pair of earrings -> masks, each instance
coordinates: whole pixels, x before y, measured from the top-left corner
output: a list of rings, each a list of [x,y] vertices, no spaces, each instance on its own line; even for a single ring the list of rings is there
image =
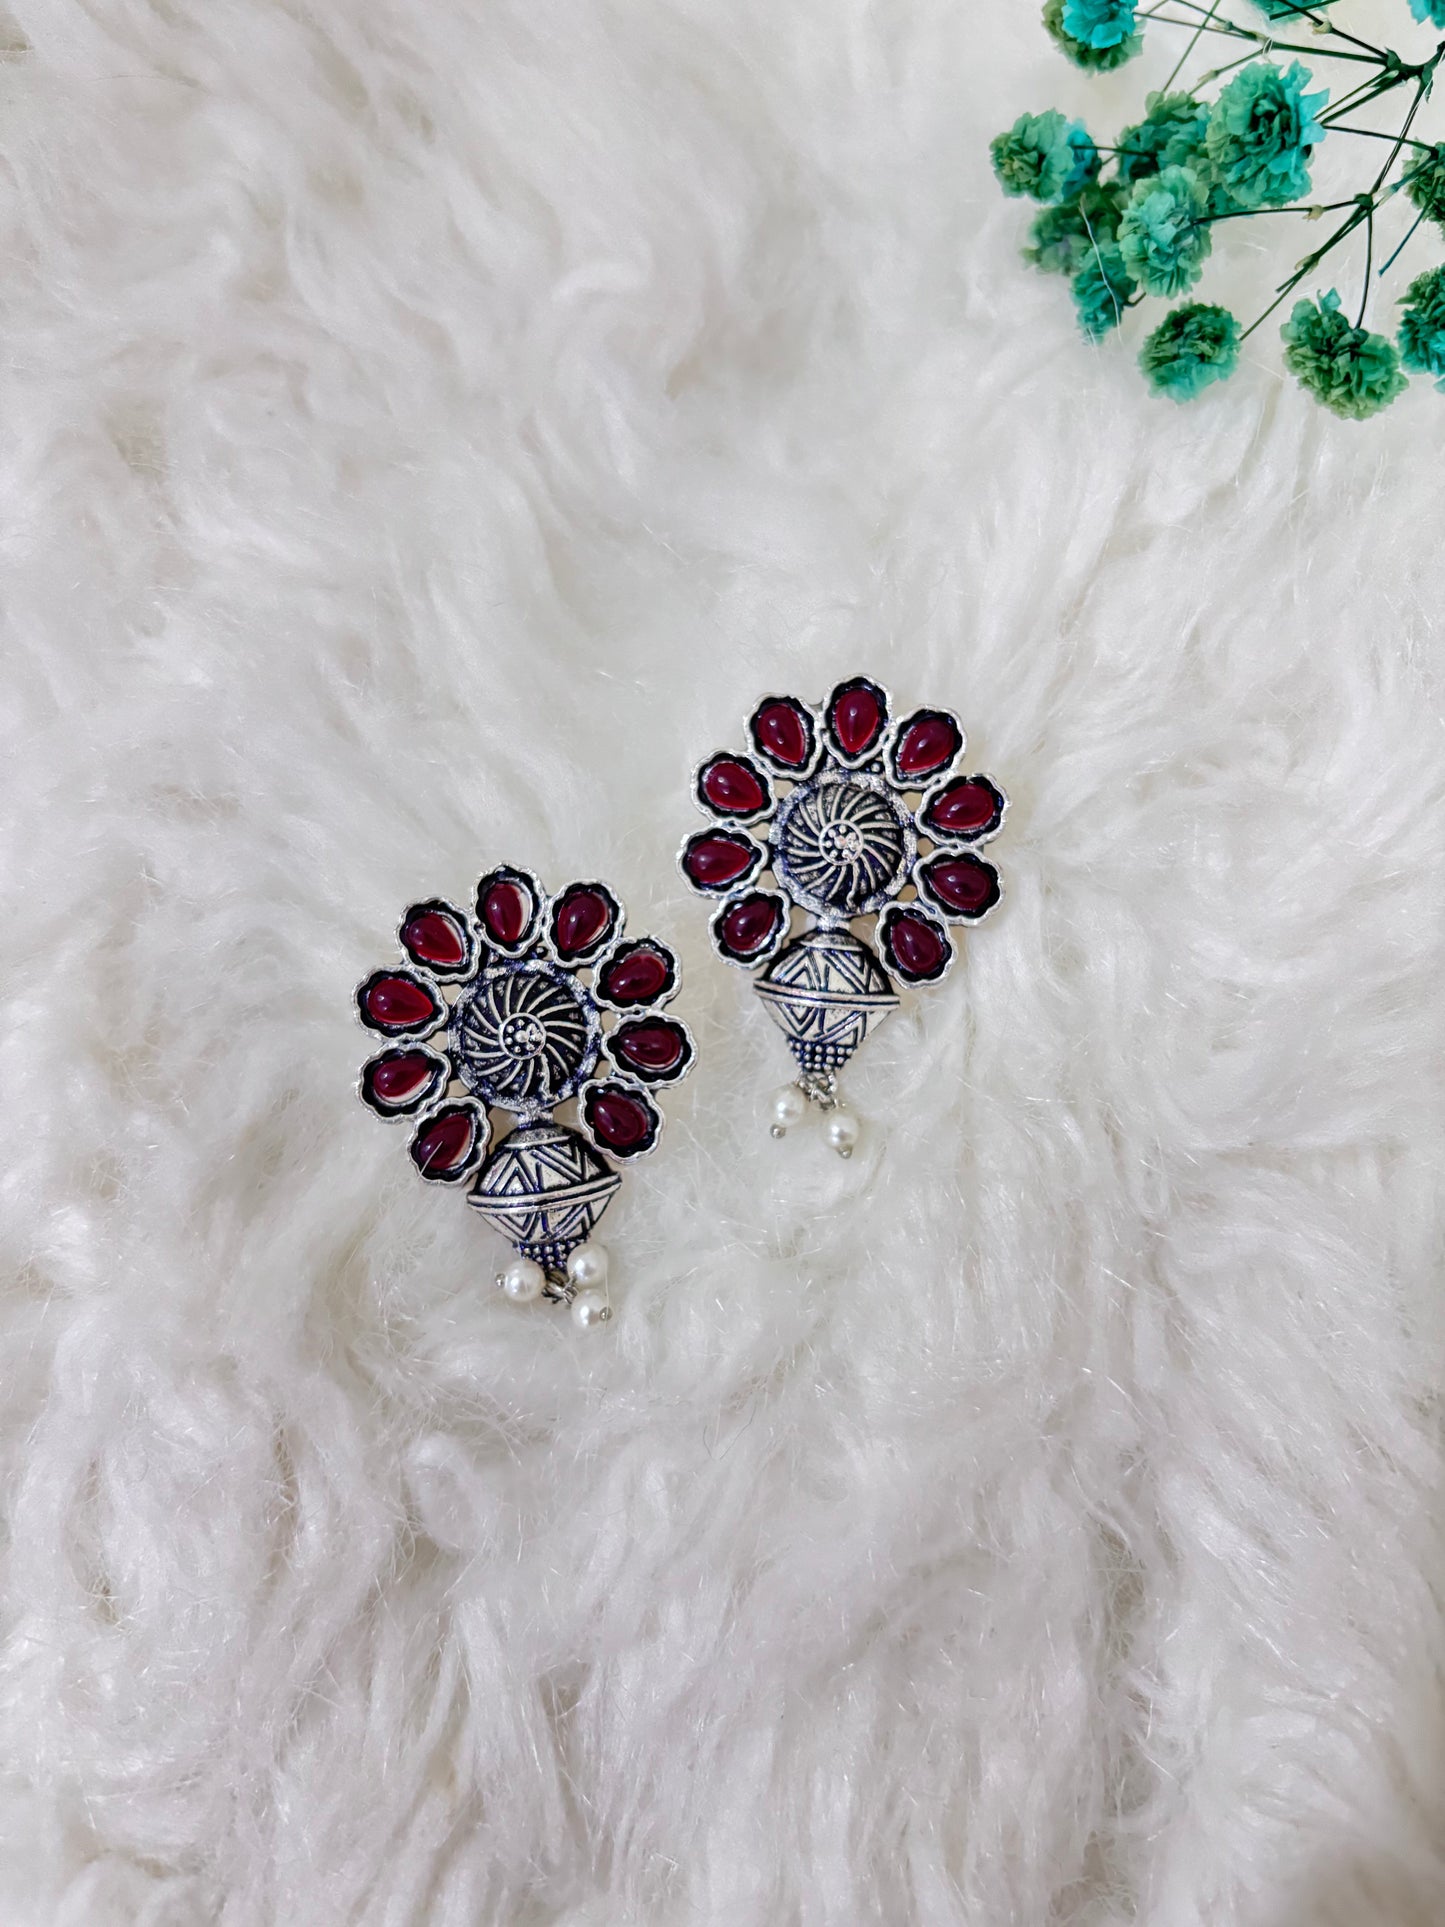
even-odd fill
[[[657,1094],[687,1075],[696,1053],[688,1027],[666,1011],[681,982],[676,954],[654,937],[626,938],[621,902],[602,882],[574,882],[549,896],[532,873],[503,864],[480,879],[471,915],[440,898],[413,904],[397,931],[405,962],[372,972],[355,992],[361,1024],[388,1043],[360,1072],[359,1097],[378,1117],[411,1122],[410,1158],[427,1182],[469,1187],[468,1200],[516,1252],[496,1281],[510,1300],[564,1302],[585,1329],[610,1318],[607,1252],[591,1235],[622,1180],[617,1167],[654,1150],[664,1123]],[[839,685],[819,709],[787,696],[766,696],[748,717],[746,750],[713,754],[695,772],[693,798],[709,823],[686,840],[678,857],[685,880],[715,904],[709,931],[719,956],[754,975],[756,992],[788,1040],[799,1074],[773,1098],[771,1132],[778,1138],[818,1108],[837,1152],[851,1156],[859,1126],[837,1097],[837,1073],[908,988],[939,982],[953,962],[952,926],[977,922],[1000,899],[998,872],[976,852],[1001,827],[1007,798],[989,778],[959,773],[965,735],[950,712],[923,708],[895,721],[884,689],[858,676]],[[494,1145],[494,1112],[516,1121]],[[876,918],[871,946],[851,926]],[[572,1124],[557,1121],[561,1106],[576,1106]]]

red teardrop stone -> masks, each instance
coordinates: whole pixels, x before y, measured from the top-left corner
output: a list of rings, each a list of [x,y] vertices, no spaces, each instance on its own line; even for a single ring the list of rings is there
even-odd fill
[[[719,921],[720,934],[729,949],[740,956],[751,956],[763,948],[773,936],[785,913],[779,899],[760,893],[756,893],[743,898],[729,908]]]
[[[930,860],[923,873],[932,892],[950,909],[962,915],[979,916],[994,904],[999,896],[998,875],[992,866],[971,855]]]
[[[530,893],[523,885],[513,879],[503,878],[495,881],[487,892],[481,907],[482,920],[488,932],[496,942],[506,945],[516,944],[523,935],[532,912]]]
[[[370,1066],[367,1075],[368,1089],[384,1104],[399,1105],[416,1096],[438,1072],[439,1068],[435,1060],[421,1051],[394,1053]]]
[[[934,800],[927,810],[924,825],[952,835],[977,834],[994,826],[1001,813],[1002,804],[999,792],[984,778],[967,778],[948,785]]]
[[[639,1071],[657,1075],[673,1070],[683,1059],[687,1046],[686,1035],[678,1025],[666,1019],[653,1019],[634,1022],[620,1027],[612,1040],[613,1053]]]
[[[672,973],[668,958],[651,944],[642,944],[611,960],[600,974],[599,989],[611,1003],[627,1005],[649,1003],[664,992]]]
[[[720,812],[738,815],[752,815],[764,809],[767,802],[767,793],[756,771],[748,764],[736,758],[720,757],[708,764],[702,773],[701,788],[705,800]]]
[[[812,722],[801,706],[787,699],[776,699],[761,706],[752,720],[751,733],[756,744],[779,762],[790,768],[801,768],[808,760],[812,746]]]
[[[608,931],[613,919],[612,906],[600,892],[583,886],[567,891],[558,903],[553,925],[554,939],[559,954],[564,957],[574,956],[591,947]]]
[[[748,871],[753,865],[758,846],[740,836],[717,833],[698,837],[688,847],[684,860],[684,870],[691,881],[704,888],[720,888],[730,883]]]
[[[830,721],[835,736],[845,755],[851,758],[860,756],[874,743],[882,730],[884,718],[881,702],[871,686],[859,683],[840,691],[835,698],[830,711]]]
[[[407,1028],[429,1021],[438,1014],[438,1007],[432,993],[422,984],[413,979],[399,975],[385,975],[374,979],[364,994],[365,1013],[377,1024],[387,1028]]]
[[[939,714],[925,714],[916,718],[905,727],[898,741],[896,762],[899,775],[922,777],[942,768],[962,747],[962,734],[953,719]]]
[[[931,921],[904,913],[890,920],[887,927],[886,944],[890,957],[904,975],[912,977],[929,977],[940,969],[945,959],[948,940],[945,934]]]
[[[419,1169],[425,1173],[439,1174],[456,1169],[466,1161],[473,1147],[476,1123],[472,1114],[463,1108],[442,1113],[412,1141],[411,1154]]]
[[[609,1146],[620,1151],[631,1150],[645,1143],[655,1128],[655,1116],[645,1101],[613,1086],[592,1093],[587,1102],[588,1122],[595,1135]]]
[[[442,968],[457,968],[466,961],[468,947],[463,930],[453,917],[442,911],[430,909],[412,915],[403,926],[401,936],[403,947],[419,962],[432,964]]]

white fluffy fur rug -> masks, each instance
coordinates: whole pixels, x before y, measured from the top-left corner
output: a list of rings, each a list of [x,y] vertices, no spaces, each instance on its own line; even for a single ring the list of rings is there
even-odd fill
[[[1422,382],[1378,425],[1338,424],[1282,384],[1268,329],[1237,378],[1186,412],[1146,396],[1126,348],[1082,345],[1059,287],[1019,268],[1021,213],[988,176],[987,136],[1053,99],[1115,123],[1145,83],[1071,74],[1018,0],[11,0],[3,30],[6,923],[0,1915],[5,1927],[474,1927],[1430,1927],[1445,1917],[1439,1077],[1445,1025],[1439,398]],[[401,906],[505,859],[616,882],[635,921],[681,944],[701,1064],[607,1222],[620,1317],[600,1335],[496,1298],[497,1239],[356,1104],[352,984],[389,950]],[[785,1050],[674,869],[691,768],[769,687],[815,696],[856,669],[959,712],[1015,804],[997,851],[1009,895],[948,982],[880,1030],[848,1075],[868,1135],[850,1166],[810,1134],[766,1135]]]

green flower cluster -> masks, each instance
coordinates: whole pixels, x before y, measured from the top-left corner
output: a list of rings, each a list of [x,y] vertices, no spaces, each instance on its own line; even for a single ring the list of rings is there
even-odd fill
[[[1118,45],[1134,33],[1135,0],[1064,0],[1062,24],[1064,30],[1073,40],[1098,50],[1104,50]]]
[[[1125,128],[1119,135],[1117,169],[1119,181],[1130,184],[1146,175],[1157,174],[1170,165],[1193,165],[1197,174],[1202,156],[1210,110],[1187,92],[1165,94],[1151,93],[1146,97],[1146,116],[1141,122]]]
[[[1396,349],[1386,337],[1350,323],[1342,311],[1339,295],[1333,288],[1316,300],[1300,300],[1281,330],[1286,366],[1308,392],[1342,418],[1360,420],[1373,416],[1394,400],[1407,384]]]
[[[1064,54],[1077,66],[1087,71],[1106,72],[1123,65],[1142,50],[1142,35],[1130,30],[1122,39],[1103,45],[1075,37],[1066,26],[1067,0],[1045,0],[1043,19],[1045,28]],[[1132,23],[1133,7],[1129,10]]]
[[[1238,321],[1225,307],[1188,302],[1172,310],[1161,325],[1146,339],[1138,360],[1152,390],[1179,403],[1191,399],[1212,383],[1228,377],[1237,366],[1241,335]]]
[[[1408,141],[1413,107],[1391,158],[1396,174],[1388,188],[1382,173],[1368,191],[1329,205],[1349,212],[1281,283],[1276,301],[1246,329],[1227,308],[1191,298],[1212,254],[1216,223],[1278,210],[1324,214],[1328,209],[1310,206],[1313,154],[1330,130],[1374,135],[1326,112],[1329,97],[1300,62],[1278,63],[1270,32],[1211,7],[1172,72],[1182,73],[1204,26],[1214,24],[1247,50],[1195,84],[1148,93],[1143,114],[1102,149],[1082,123],[1055,110],[1024,115],[990,144],[994,170],[1006,194],[1036,200],[1023,257],[1036,268],[1066,277],[1081,332],[1097,342],[1119,327],[1127,310],[1153,297],[1179,302],[1146,337],[1138,360],[1151,392],[1178,402],[1192,398],[1236,371],[1244,342],[1336,245],[1360,246],[1392,194],[1403,190],[1420,214],[1445,227],[1445,145]],[[1406,384],[1405,368],[1428,374],[1445,392],[1445,266],[1417,277],[1405,295],[1397,343],[1348,320],[1336,291],[1298,302],[1281,330],[1287,368],[1321,403],[1347,419],[1365,419],[1387,405]],[[1073,64],[1096,73],[1120,67],[1140,50],[1144,23],[1157,17],[1181,29],[1191,24],[1134,0],[1043,0],[1043,25]],[[1333,0],[1253,0],[1257,12],[1286,27],[1299,20],[1322,38],[1321,53],[1379,65],[1374,76],[1352,86],[1343,106],[1416,85],[1418,108],[1445,67],[1445,44],[1415,62],[1333,28],[1324,12]],[[1445,26],[1445,0],[1409,0],[1416,18]],[[1375,226],[1364,254],[1374,263]]]
[[[1031,223],[1024,259],[1047,272],[1057,272],[1071,277],[1077,273],[1096,246],[1116,240],[1121,216],[1121,196],[1116,186],[1093,183],[1088,185],[1072,200],[1042,208]]]
[[[1440,266],[1421,275],[1411,282],[1402,299],[1403,315],[1398,334],[1402,362],[1405,367],[1434,377],[1436,388],[1445,393],[1445,266]]]
[[[1068,200],[1099,173],[1100,159],[1097,149],[1080,122],[1068,123],[1056,109],[1039,115],[1021,114],[1013,127],[990,143],[994,170],[1006,194],[1050,202]]]
[[[1081,329],[1092,340],[1099,341],[1120,324],[1125,309],[1132,301],[1137,291],[1118,246],[1110,242],[1092,249],[1089,256],[1072,281],[1072,293]]]
[[[1173,297],[1196,283],[1212,247],[1211,229],[1199,219],[1207,205],[1207,192],[1195,173],[1185,166],[1172,166],[1134,182],[1118,228],[1118,245],[1126,268],[1149,294]]]
[[[1420,212],[1445,227],[1445,143],[1439,143],[1422,159],[1417,157],[1411,161],[1405,177],[1405,192]]]
[[[1240,71],[1221,92],[1211,111],[1205,138],[1206,150],[1215,180],[1242,209],[1281,207],[1310,193],[1309,157],[1313,146],[1325,137],[1318,117],[1328,98],[1327,90],[1308,95],[1303,91],[1310,74],[1296,61],[1287,71],[1263,60]]]

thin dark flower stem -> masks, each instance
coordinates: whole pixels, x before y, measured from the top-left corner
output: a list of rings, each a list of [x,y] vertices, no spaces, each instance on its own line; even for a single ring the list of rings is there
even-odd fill
[[[1313,59],[1330,59],[1381,67],[1385,64],[1373,54],[1347,52],[1326,47],[1279,41],[1220,19],[1206,20],[1202,26],[1195,21],[1160,13],[1152,16],[1161,22],[1196,31],[1205,31],[1254,41],[1260,54],[1276,51],[1286,51],[1301,54]],[[1184,4],[1184,0],[1171,0],[1171,4]]]
[[[1422,209],[1398,245],[1387,260],[1377,272],[1381,279],[1393,265],[1427,216],[1426,211]]]
[[[1335,39],[1358,48],[1373,62],[1388,67],[1391,58],[1390,51],[1340,27],[1329,17],[1308,4],[1288,4],[1288,10],[1281,18],[1307,21],[1319,30],[1319,40]],[[1260,42],[1262,52],[1276,48],[1322,58],[1347,58],[1337,50],[1319,45],[1310,46],[1278,40],[1260,30],[1243,27],[1226,17],[1215,24],[1210,30],[1246,35]],[[1156,18],[1181,26],[1191,23],[1169,19],[1162,11],[1164,5],[1174,5],[1196,15],[1205,14],[1206,10],[1200,0],[1156,0],[1156,6],[1136,16],[1140,19]],[[1218,3],[1214,0],[1207,13],[1212,16]]]
[[[1191,36],[1178,60],[1160,89],[1161,94],[1168,94],[1179,74],[1214,17],[1217,10],[1218,0],[1211,0],[1209,10]],[[1253,58],[1251,54],[1244,59]]]
[[[1263,37],[1230,23],[1217,20],[1206,25],[1202,30],[1238,39],[1246,39],[1254,42],[1264,51]],[[1200,25],[1195,19],[1182,19],[1161,13],[1154,16],[1162,24],[1167,24],[1194,31]],[[1174,0],[1174,4],[1182,4],[1182,0]]]
[[[1374,247],[1374,207],[1373,200],[1366,214],[1366,252],[1361,301],[1355,325],[1357,329],[1363,328],[1371,287]]]
[[[1294,0],[1286,0],[1289,7],[1287,18],[1304,18],[1324,30],[1322,37],[1335,37],[1366,50],[1382,61],[1386,58],[1386,50],[1340,28],[1330,19],[1306,5],[1294,4]]]
[[[1329,106],[1321,117],[1321,125],[1331,125],[1339,116],[1365,106],[1399,82],[1383,80],[1377,75],[1369,78],[1348,91]]]
[[[1361,110],[1372,105],[1408,82],[1409,76],[1396,76],[1371,86],[1361,93],[1346,96],[1338,105],[1329,109],[1320,118],[1320,124],[1327,129],[1335,127],[1346,114]]]
[[[1358,226],[1364,210],[1357,206],[1354,212],[1316,252],[1302,261],[1294,274],[1281,284],[1272,302],[1241,335],[1241,342],[1249,337],[1281,304],[1330,251]]]
[[[1404,143],[1408,136],[1415,117],[1429,92],[1433,74],[1426,74],[1417,80],[1415,98],[1386,160],[1370,189],[1372,198],[1379,190],[1399,154]]]
[[[1332,131],[1349,135],[1393,142],[1400,141],[1401,136],[1387,132],[1350,127],[1339,123],[1332,123]],[[1404,138],[1402,145],[1429,153],[1434,153],[1434,144],[1414,138]]]
[[[1240,58],[1199,77],[1199,84],[1208,81],[1216,80],[1261,57],[1262,50],[1255,50]]]
[[[1358,205],[1355,196],[1344,200],[1325,204],[1311,203],[1290,204],[1285,206],[1229,210],[1214,214],[1205,214],[1197,217],[1196,224],[1201,225],[1222,221],[1278,214],[1316,214]]]

